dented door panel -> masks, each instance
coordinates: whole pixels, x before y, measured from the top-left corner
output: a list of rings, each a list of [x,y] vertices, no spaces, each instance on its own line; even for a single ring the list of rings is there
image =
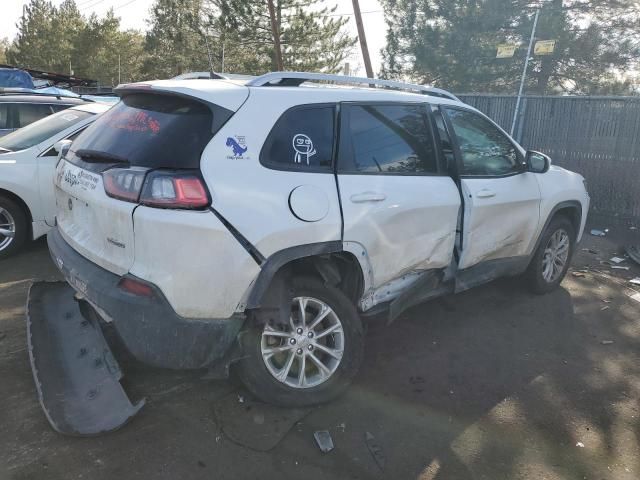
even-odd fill
[[[502,178],[468,178],[461,181],[464,202],[463,247],[458,269],[465,269],[486,261],[529,255],[531,248],[531,239],[535,236],[540,220],[540,193],[535,174],[529,172]]]

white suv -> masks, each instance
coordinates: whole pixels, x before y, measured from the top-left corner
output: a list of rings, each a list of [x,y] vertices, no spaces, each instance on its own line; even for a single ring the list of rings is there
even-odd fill
[[[85,316],[111,322],[131,354],[149,364],[177,369],[231,365],[248,389],[263,400],[282,405],[307,405],[331,400],[347,386],[357,372],[363,353],[363,317],[388,314],[389,322],[411,306],[437,296],[461,291],[499,277],[526,274],[534,292],[545,293],[557,287],[568,269],[572,254],[583,230],[590,201],[581,176],[552,165],[543,153],[526,152],[489,118],[442,90],[389,81],[288,72],[269,74],[249,80],[173,80],[124,85],[117,89],[122,100],[78,137],[56,170],[57,226],[47,237],[52,257],[79,296]],[[31,337],[37,336],[37,319],[31,319]],[[344,83],[352,86],[319,85],[313,81]]]

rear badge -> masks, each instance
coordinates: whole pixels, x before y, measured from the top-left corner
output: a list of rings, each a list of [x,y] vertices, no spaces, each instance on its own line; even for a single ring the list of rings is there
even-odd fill
[[[227,137],[226,142],[226,146],[230,147],[232,155],[227,155],[227,159],[235,160],[251,159],[246,153],[248,149],[246,143],[245,136],[237,135],[233,137]]]

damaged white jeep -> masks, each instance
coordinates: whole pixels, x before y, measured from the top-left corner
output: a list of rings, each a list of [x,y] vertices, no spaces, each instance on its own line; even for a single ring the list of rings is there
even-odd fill
[[[552,165],[542,153],[526,152],[484,115],[443,90],[395,82],[286,71],[249,79],[173,80],[126,85],[117,88],[122,101],[91,125],[61,157],[56,172],[57,226],[47,237],[51,255],[69,284],[38,283],[31,288],[28,319],[31,360],[38,391],[48,419],[59,432],[83,435],[105,432],[120,426],[143,405],[131,404],[119,382],[121,374],[100,327],[109,323],[135,358],[155,366],[182,369],[212,368],[223,375],[230,366],[250,391],[267,402],[293,407],[328,401],[344,390],[357,372],[363,356],[363,317],[385,314],[390,322],[408,308],[436,296],[458,292],[500,277],[525,275],[534,293],[550,292],[561,283],[583,231],[590,202],[582,176]]]

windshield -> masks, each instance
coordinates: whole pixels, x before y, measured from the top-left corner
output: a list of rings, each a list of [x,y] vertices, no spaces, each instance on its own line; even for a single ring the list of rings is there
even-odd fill
[[[37,121],[28,125],[0,138],[0,150],[5,151],[15,151],[27,149],[44,141],[64,130],[72,126],[93,115],[92,113],[76,110],[64,110]]]

